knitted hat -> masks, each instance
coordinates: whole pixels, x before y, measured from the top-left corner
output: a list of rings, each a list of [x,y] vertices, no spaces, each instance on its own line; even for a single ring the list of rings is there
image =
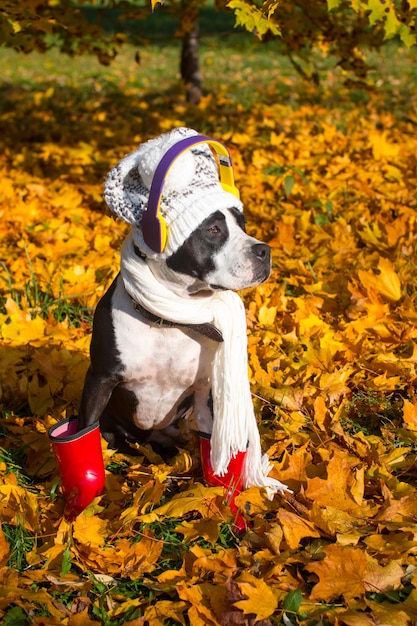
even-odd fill
[[[182,139],[199,134],[194,130],[180,127],[144,143],[134,152],[124,157],[107,175],[104,188],[104,196],[108,206],[113,213],[133,226],[135,243],[147,256],[156,256],[166,258],[176,251],[198,226],[215,211],[235,207],[242,211],[242,204],[233,194],[224,190],[220,183],[217,163],[208,145],[204,143],[196,145],[185,151],[175,160],[168,173],[163,186],[160,210],[167,227],[167,245],[162,253],[154,253],[143,240],[141,228],[142,213],[147,209],[150,188],[155,171],[162,158],[169,148]]]

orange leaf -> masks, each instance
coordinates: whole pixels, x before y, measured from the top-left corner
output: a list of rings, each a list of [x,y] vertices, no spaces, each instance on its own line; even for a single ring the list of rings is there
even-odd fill
[[[163,517],[180,517],[191,511],[200,511],[204,515],[208,515],[212,508],[212,502],[218,496],[224,495],[224,488],[220,487],[205,487],[199,483],[195,483],[192,488],[175,495],[172,499],[162,506],[145,515],[141,515],[139,519],[146,523],[151,523]]]
[[[10,556],[10,546],[4,535],[3,531],[0,525],[0,573],[6,564]]]
[[[315,502],[314,502],[310,512],[310,518],[313,523],[325,533],[331,536],[335,536],[340,533],[347,534],[351,534],[361,522],[357,517],[354,517],[343,511],[337,508],[329,506],[320,506]]]
[[[308,537],[320,537],[320,534],[312,523],[303,519],[294,513],[282,509],[278,512],[277,517],[282,526],[285,539],[291,549],[295,549],[299,547],[301,539]]]
[[[380,258],[378,263],[379,275],[372,271],[359,270],[358,273],[359,278],[363,286],[368,289],[374,289],[380,294],[391,301],[396,302],[402,297],[401,281],[393,266],[392,262],[388,259],[381,257]]]
[[[190,619],[190,623],[194,626],[221,626],[210,609],[207,605],[209,599],[204,594],[204,589],[203,585],[195,585],[187,586],[187,585],[184,579],[181,583],[178,583],[176,588],[180,599],[190,603],[191,607],[188,613]]]
[[[381,566],[375,559],[368,557],[368,567],[364,582],[366,591],[373,592],[379,592],[383,593],[389,591],[397,589],[401,586],[401,582],[404,575],[404,570],[398,562],[392,561],[385,566]]]
[[[107,537],[109,533],[107,520],[102,519],[96,515],[92,516],[82,512],[75,520],[73,526],[73,537],[81,544],[87,546],[97,546],[95,547],[103,546],[105,542],[105,537]]]
[[[179,601],[162,600],[157,602],[156,602],[154,606],[148,606],[145,610],[144,614],[145,622],[148,626],[164,626],[169,619],[176,623],[179,623],[185,626],[186,624],[183,614],[186,608],[186,603]]]
[[[403,405],[403,417],[404,423],[406,427],[413,431],[417,431],[417,402],[412,403],[406,398]]]
[[[322,600],[328,602],[340,596],[348,600],[362,596],[365,592],[365,583],[364,581],[367,570],[367,560],[364,551],[358,548],[339,547],[338,545],[329,545],[324,550],[326,557],[317,563],[311,563],[306,566],[307,570],[315,574],[319,577],[319,582],[314,586],[310,595],[310,600]]]
[[[274,614],[278,605],[278,597],[275,591],[262,579],[246,573],[241,577],[245,580],[237,580],[238,586],[240,590],[248,599],[235,602],[234,606],[240,609],[246,614],[254,614],[259,621],[267,618]]]
[[[176,528],[176,532],[183,534],[185,539],[189,541],[202,537],[214,546],[218,538],[220,530],[220,525],[219,521],[211,519],[200,519],[190,522],[184,521]]]

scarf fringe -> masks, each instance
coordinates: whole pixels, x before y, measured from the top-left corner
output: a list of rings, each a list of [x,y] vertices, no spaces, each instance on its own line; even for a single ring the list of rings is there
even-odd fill
[[[121,259],[121,273],[127,293],[137,302],[152,313],[172,322],[197,324],[204,323],[213,323],[223,334],[224,342],[218,345],[213,365],[212,380],[213,410],[214,415],[211,439],[211,461],[214,473],[222,477],[227,471],[231,458],[239,451],[247,451],[243,478],[245,487],[255,486],[264,487],[270,500],[276,491],[288,491],[287,487],[275,479],[268,477],[271,466],[268,456],[262,454],[259,433],[253,407],[248,376],[246,317],[244,306],[239,296],[233,291],[219,291],[202,299],[194,300],[190,298],[184,306],[184,299],[165,287],[156,279],[145,261],[135,254],[132,234],[129,234],[122,248]]]

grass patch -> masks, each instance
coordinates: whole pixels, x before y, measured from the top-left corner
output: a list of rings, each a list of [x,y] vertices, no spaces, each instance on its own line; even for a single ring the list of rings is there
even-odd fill
[[[3,626],[28,626],[32,621],[29,617],[27,613],[21,607],[17,606],[12,606],[7,609],[2,622]]]
[[[3,69],[2,84],[23,90],[42,89],[46,91],[52,85],[55,90],[65,87],[79,87],[79,98],[87,102],[104,90],[108,92],[120,89],[137,91],[136,97],[155,95],[181,90],[179,67],[181,42],[169,37],[161,41],[142,40],[137,43],[125,44],[110,66],[102,67],[94,56],[65,58],[54,48],[43,54],[35,52],[25,57],[10,49],[0,48]],[[347,76],[338,66],[336,58],[313,51],[308,60],[320,77],[320,86],[316,87],[305,82],[295,71],[291,61],[284,55],[279,39],[262,43],[250,33],[229,30],[223,36],[203,34],[200,43],[200,60],[205,92],[215,96],[224,95],[247,106],[255,102],[262,93],[262,100],[279,97],[296,105],[312,100],[319,101],[325,91],[331,92],[333,99],[328,104],[341,104],[340,91]],[[396,42],[387,42],[380,52],[364,51],[370,70],[366,81],[349,86],[349,98],[353,106],[368,103],[370,89],[385,93],[388,98],[385,105],[391,106],[393,96],[405,106],[409,100],[409,85],[417,82],[416,49],[403,49]]]
[[[11,473],[15,474],[17,482],[20,486],[29,487],[32,481],[22,470],[26,460],[26,455],[23,448],[6,448],[0,445],[0,462],[4,463],[6,467],[5,474]]]
[[[384,430],[393,431],[401,426],[402,418],[403,396],[394,393],[382,394],[366,390],[359,390],[352,394],[352,399],[346,406],[346,416],[342,423],[351,433],[362,432],[367,436],[373,435],[381,437]]]
[[[0,263],[4,271],[4,276],[0,277],[8,284],[8,289],[4,294],[0,294],[0,313],[7,314],[6,302],[9,297],[16,302],[18,306],[22,308],[23,302],[31,311],[32,317],[39,316],[46,319],[52,314],[57,323],[66,320],[77,328],[83,324],[92,324],[94,309],[85,306],[79,302],[77,296],[65,296],[65,286],[62,280],[60,292],[64,295],[56,297],[52,289],[43,289],[39,286],[31,266],[30,267],[30,278],[26,283],[22,291],[16,289],[13,282],[13,279],[5,263]]]
[[[26,554],[32,550],[34,546],[34,539],[31,533],[21,523],[14,524],[2,523],[2,530],[4,535],[10,546],[10,556],[7,564],[9,568],[14,568],[20,572],[27,568],[28,564],[26,558]]]

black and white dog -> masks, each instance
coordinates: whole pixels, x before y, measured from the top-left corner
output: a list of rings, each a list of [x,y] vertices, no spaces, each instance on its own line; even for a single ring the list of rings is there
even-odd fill
[[[99,420],[102,434],[111,447],[130,454],[136,451],[128,444],[150,442],[166,450],[176,446],[179,420],[193,413],[198,430],[203,436],[212,437],[212,460],[214,472],[223,475],[231,458],[239,451],[249,453],[245,475],[245,485],[257,484],[269,487],[273,491],[285,489],[284,485],[268,477],[269,465],[262,453],[247,380],[246,327],[243,305],[234,291],[254,286],[266,280],[271,272],[270,247],[247,234],[241,205],[231,179],[231,163],[224,155],[225,148],[189,129],[179,128],[141,145],[138,150],[124,158],[108,175],[105,186],[105,198],[113,213],[131,224],[132,229],[123,246],[120,272],[96,308],[91,345],[91,363],[86,376],[77,427],[83,429]],[[155,245],[144,225],[143,214],[152,208],[163,221],[167,239]],[[172,154],[162,166],[163,183],[158,193],[158,207],[149,207],[156,170],[170,149]],[[219,151],[220,171],[209,145]],[[222,179],[221,167],[226,168],[226,175]]]
[[[161,319],[138,306],[127,292],[120,273],[98,305],[95,313],[91,349],[91,364],[86,377],[79,419],[81,428],[100,419],[102,434],[112,447],[126,452],[135,453],[127,442],[153,441],[163,445],[175,444],[177,429],[170,431],[169,427],[174,424],[193,407],[199,431],[211,434],[213,420],[211,396],[211,372],[215,352],[222,338],[220,332],[209,324],[180,324]],[[268,278],[271,266],[270,247],[245,234],[243,215],[232,206],[224,211],[217,210],[202,222],[175,253],[160,262],[152,259],[148,261],[156,278],[169,289],[173,288],[184,301],[185,313],[189,298],[206,298],[207,292],[219,289],[238,290],[256,285]],[[176,433],[172,442],[169,432]],[[142,255],[135,247],[134,254]]]

